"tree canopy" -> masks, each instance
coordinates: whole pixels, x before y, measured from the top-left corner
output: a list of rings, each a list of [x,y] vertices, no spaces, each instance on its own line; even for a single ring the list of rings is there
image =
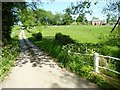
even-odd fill
[[[113,32],[116,26],[119,25],[120,25],[120,21],[119,23],[120,19],[120,1],[114,1],[116,2],[111,2],[107,3],[107,5],[103,10],[103,12],[107,14],[107,15],[112,14],[116,15],[117,14],[118,18],[117,22],[116,23],[111,31],[112,32]],[[116,12],[117,12],[117,13],[116,13]]]
[[[76,22],[78,22],[82,24],[84,24],[88,22],[85,16],[85,14],[79,14],[79,16],[77,18]]]
[[[37,6],[35,5],[39,3],[34,2],[30,3],[26,2],[2,2],[2,41],[3,45],[7,43],[11,38],[10,34],[11,36],[11,29],[14,24],[14,22],[20,21],[18,20],[20,19],[19,15],[20,17],[19,13],[21,10],[21,13],[25,13],[23,12],[27,11],[27,7],[29,7],[33,10],[37,9],[36,8],[35,6]],[[23,16],[24,18],[26,17],[24,16]],[[29,16],[28,18],[30,18]]]

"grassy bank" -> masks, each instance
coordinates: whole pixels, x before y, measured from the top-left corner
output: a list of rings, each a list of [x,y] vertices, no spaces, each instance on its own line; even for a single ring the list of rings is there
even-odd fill
[[[1,82],[8,73],[14,61],[17,57],[19,55],[20,49],[20,45],[18,36],[19,34],[19,29],[18,31],[19,27],[15,27],[17,26],[13,27],[13,31],[11,35],[12,38],[11,41],[8,42],[8,44],[2,47],[2,53],[0,59],[0,80]]]

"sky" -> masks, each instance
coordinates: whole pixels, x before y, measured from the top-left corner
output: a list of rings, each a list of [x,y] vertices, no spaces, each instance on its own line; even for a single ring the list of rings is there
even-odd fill
[[[63,10],[64,10],[68,7],[71,6],[71,2],[77,3],[76,2],[76,0],[55,0],[54,2],[47,4],[49,3],[46,3],[41,6],[39,7],[48,11],[50,11],[55,14],[56,12],[60,13],[64,13]],[[86,16],[89,21],[91,20],[93,16],[94,16],[100,19],[101,20],[105,20],[106,16],[106,15],[102,13],[102,10],[103,8],[106,4],[107,3],[103,0],[104,1],[100,0],[102,1],[98,0],[100,1],[96,4],[98,5],[91,5],[90,10],[94,11],[93,12],[92,15],[87,14]],[[46,2],[46,0],[44,1]],[[92,3],[94,3],[93,1]]]

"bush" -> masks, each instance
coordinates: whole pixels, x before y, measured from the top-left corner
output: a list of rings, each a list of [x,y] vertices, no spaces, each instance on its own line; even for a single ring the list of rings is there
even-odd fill
[[[85,65],[87,66],[82,66],[81,69],[81,76],[86,77],[90,75],[88,75],[92,70],[93,72],[93,67],[89,66],[91,65]]]
[[[119,47],[115,46],[111,46],[108,45],[104,46],[103,47],[103,53],[106,55],[117,57],[119,57],[119,53],[118,50],[119,52]]]
[[[102,51],[103,49],[103,54],[111,56],[120,58],[120,54],[119,56],[120,52],[120,48],[116,46],[105,45],[107,46],[103,46]],[[109,68],[113,68],[112,69],[117,71],[120,72],[120,62],[115,60],[113,61],[109,61],[108,65],[109,63]],[[120,78],[119,74],[118,77],[119,78]]]
[[[38,40],[42,40],[42,34],[40,32],[36,34],[36,39]]]
[[[38,41],[42,40],[42,33],[38,32],[37,34],[32,34],[33,37]]]
[[[65,45],[69,44],[74,43],[74,41],[70,36],[61,34],[62,33],[57,33],[55,36],[55,40],[59,42],[60,44]]]
[[[0,59],[0,80],[1,82],[8,73],[10,69],[13,64],[13,63],[19,54],[20,50],[20,45],[19,40],[15,39],[11,39],[9,44],[5,46],[3,46],[1,50],[2,50],[2,54],[0,53],[1,54]]]

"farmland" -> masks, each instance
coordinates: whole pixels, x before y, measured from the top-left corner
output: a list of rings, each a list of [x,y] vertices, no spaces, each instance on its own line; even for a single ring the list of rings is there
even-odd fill
[[[43,27],[42,30],[42,35],[45,36],[55,36],[55,34],[59,32],[63,34],[68,35],[78,42],[85,43],[95,43],[99,42],[99,36],[103,35],[107,35],[109,34],[112,27],[113,26],[92,26],[78,25],[71,25],[69,26],[55,26]],[[36,30],[31,30],[32,32],[36,33]]]

